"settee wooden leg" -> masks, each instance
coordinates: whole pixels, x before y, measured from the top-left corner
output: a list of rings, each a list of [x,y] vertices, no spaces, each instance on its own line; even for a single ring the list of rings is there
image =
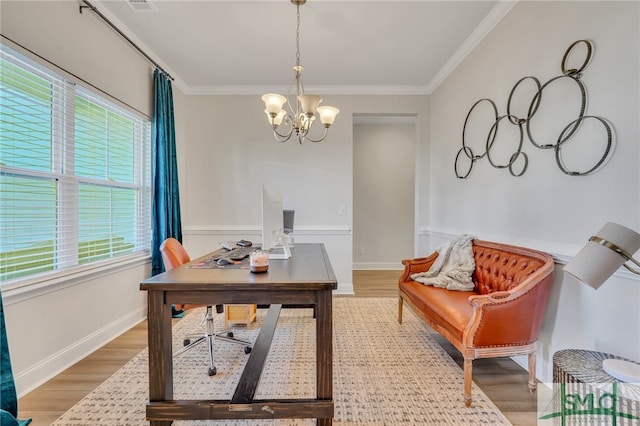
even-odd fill
[[[398,300],[398,323],[401,324],[402,324],[402,317],[403,311],[402,313],[403,307],[403,301],[402,297],[399,297]]]
[[[471,396],[472,382],[472,359],[466,358],[464,360],[464,401],[466,407],[470,407],[472,400]]]
[[[537,389],[537,384],[535,375],[536,371],[536,353],[534,352],[528,354],[528,360],[529,376],[528,383],[529,391],[533,393]]]

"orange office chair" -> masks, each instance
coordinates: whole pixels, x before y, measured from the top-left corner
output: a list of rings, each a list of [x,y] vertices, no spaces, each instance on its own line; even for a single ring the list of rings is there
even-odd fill
[[[184,337],[184,347],[174,354],[178,356],[201,342],[206,342],[208,347],[210,364],[207,375],[212,376],[216,374],[217,370],[214,363],[214,355],[213,340],[218,339],[234,343],[245,345],[244,350],[245,354],[249,354],[252,348],[250,342],[234,338],[233,333],[227,330],[215,333],[214,326],[212,306],[201,305],[197,304],[187,304],[179,306],[175,308],[183,310],[206,306],[205,315],[201,322],[205,324],[205,331],[203,335],[196,335]],[[167,238],[161,245],[159,249],[162,256],[164,267],[168,271],[189,262],[190,258],[188,254],[180,242],[173,238]],[[217,305],[216,309],[218,313],[222,312],[222,305]]]

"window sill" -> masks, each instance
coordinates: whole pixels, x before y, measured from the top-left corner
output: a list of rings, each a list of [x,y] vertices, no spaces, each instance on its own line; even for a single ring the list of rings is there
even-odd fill
[[[42,276],[22,279],[5,283],[1,287],[3,302],[6,306],[55,291],[76,285],[83,282],[103,276],[133,268],[150,263],[151,259],[148,252],[141,254],[136,254],[107,261],[92,265],[79,266],[74,268],[52,273]]]

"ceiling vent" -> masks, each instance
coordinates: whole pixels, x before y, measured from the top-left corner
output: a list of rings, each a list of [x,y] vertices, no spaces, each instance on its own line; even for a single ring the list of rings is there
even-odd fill
[[[128,4],[130,8],[137,12],[157,12],[157,10],[155,6],[148,0],[127,0],[127,4]]]

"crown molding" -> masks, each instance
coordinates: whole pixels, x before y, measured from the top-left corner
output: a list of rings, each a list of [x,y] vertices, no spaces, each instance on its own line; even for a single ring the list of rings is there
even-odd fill
[[[475,48],[493,29],[520,0],[500,0],[492,9],[489,13],[438,72],[426,87],[426,91],[430,94],[438,88],[446,79],[463,61]]]
[[[329,94],[334,95],[428,95],[427,86],[377,86],[373,85],[361,86],[311,86],[305,87],[305,92],[321,95],[325,95]],[[292,89],[288,86],[228,86],[219,85],[215,86],[187,86],[182,92],[187,95],[261,95],[265,93],[287,93]]]

